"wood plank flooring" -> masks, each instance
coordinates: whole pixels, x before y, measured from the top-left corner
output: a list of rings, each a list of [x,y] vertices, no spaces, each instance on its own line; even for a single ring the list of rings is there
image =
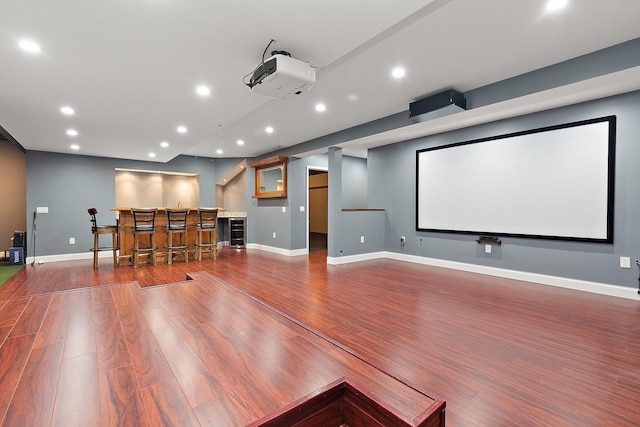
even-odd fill
[[[111,266],[108,260],[100,260],[100,270],[93,271],[90,260],[27,266],[0,289],[0,412],[4,417],[3,425],[93,425],[81,421],[100,419],[104,425],[242,425],[296,395],[290,390],[258,390],[270,395],[273,405],[261,401],[244,401],[241,396],[248,388],[247,377],[225,370],[225,361],[234,356],[249,364],[248,354],[268,351],[271,359],[311,353],[308,348],[335,344],[394,377],[436,398],[447,401],[447,426],[640,426],[640,302],[389,260],[380,260],[327,267],[326,252],[291,258],[252,250],[221,250],[217,260],[137,268]],[[281,325],[270,323],[280,338],[266,343],[254,342],[247,348],[238,348],[230,337],[252,337],[257,331],[246,327],[248,313],[215,304],[209,288],[192,283],[168,286],[162,284],[184,281],[189,272],[205,271],[253,299],[254,303],[271,308],[329,340],[318,344],[301,331],[290,337]],[[324,385],[333,362],[315,355],[313,369],[278,373],[303,379],[311,387]],[[268,364],[258,366],[253,379],[264,384],[278,368]],[[257,313],[258,324],[267,320]]]

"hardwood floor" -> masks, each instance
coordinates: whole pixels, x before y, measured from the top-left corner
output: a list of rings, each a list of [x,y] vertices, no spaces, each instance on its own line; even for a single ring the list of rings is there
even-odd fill
[[[638,426],[640,417],[640,302],[389,260],[379,260],[327,267],[325,252],[294,258],[250,250],[221,250],[217,260],[142,267],[112,267],[109,260],[100,261],[100,270],[94,271],[90,260],[28,266],[0,288],[0,410],[4,425],[96,425],[82,422],[101,419],[101,425],[243,425],[333,380],[345,366],[361,360],[380,370],[432,397],[447,401],[447,426],[576,426]],[[215,286],[203,279],[171,286],[163,284],[184,281],[188,273],[205,271],[230,286]],[[297,379],[305,385],[298,389],[279,390],[266,386],[276,377]],[[298,327],[294,332],[268,315],[273,310],[316,333]],[[229,360],[237,360],[245,371],[228,370]],[[242,400],[242,394],[257,392],[261,399]],[[274,360],[285,361],[291,372],[282,371]],[[259,341],[260,331],[273,333],[266,342]],[[299,354],[315,355],[307,365]],[[344,351],[336,353],[332,344],[338,344]]]

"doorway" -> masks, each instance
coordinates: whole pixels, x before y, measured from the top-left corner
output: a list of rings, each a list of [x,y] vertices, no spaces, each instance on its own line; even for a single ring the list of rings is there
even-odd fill
[[[316,252],[327,252],[328,221],[328,174],[327,170],[319,169],[315,169],[308,167],[308,226],[307,245],[309,253]]]

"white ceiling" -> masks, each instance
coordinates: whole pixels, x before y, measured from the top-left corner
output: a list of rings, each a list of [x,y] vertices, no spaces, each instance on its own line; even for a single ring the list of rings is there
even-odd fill
[[[180,154],[211,157],[253,157],[409,109],[410,101],[452,87],[463,92],[639,37],[640,0],[570,0],[566,8],[555,15],[545,11],[546,0],[348,0],[303,1],[272,0],[267,2],[196,0],[113,0],[93,3],[85,0],[24,0],[3,2],[3,25],[0,34],[0,124],[26,149],[149,161],[148,152],[156,153],[155,161],[165,162]],[[258,65],[270,38],[276,40],[268,50],[284,50],[318,68],[316,86],[302,94],[285,100],[273,100],[250,92],[241,79]],[[17,46],[22,37],[39,42],[43,52],[29,55]],[[197,84],[207,84],[213,90],[208,98],[197,97],[194,90]],[[405,78],[394,81],[389,74],[395,66],[406,67]],[[65,117],[58,111],[62,105],[72,106],[77,114]],[[313,110],[316,102],[324,102],[328,108],[323,114]],[[79,135],[72,138],[65,133],[68,128],[78,129]],[[175,131],[179,124],[189,128],[183,136]],[[268,124],[276,129],[270,136],[263,130]],[[73,142],[81,146],[77,152],[69,148]],[[169,148],[160,148],[160,141],[169,141]],[[246,142],[238,147],[237,138]]]

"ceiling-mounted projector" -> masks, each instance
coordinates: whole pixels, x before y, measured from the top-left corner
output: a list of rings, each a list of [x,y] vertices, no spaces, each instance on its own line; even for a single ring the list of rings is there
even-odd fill
[[[275,54],[259,65],[253,73],[250,80],[247,84],[251,91],[262,95],[274,98],[284,99],[292,95],[297,95],[311,88],[315,82],[315,71],[313,67],[307,63],[290,57],[286,52]]]

